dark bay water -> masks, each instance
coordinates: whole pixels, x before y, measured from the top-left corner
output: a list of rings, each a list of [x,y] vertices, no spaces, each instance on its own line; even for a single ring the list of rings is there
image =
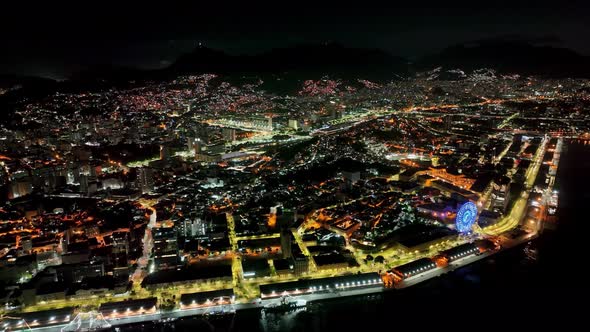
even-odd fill
[[[558,175],[558,185],[560,192],[559,227],[554,231],[545,231],[541,237],[532,243],[494,256],[446,275],[405,290],[387,292],[377,295],[343,298],[314,303],[305,312],[262,317],[259,310],[241,311],[230,317],[214,318],[195,317],[167,324],[154,323],[120,328],[124,331],[357,331],[437,330],[442,331],[465,330],[545,330],[558,329],[562,331],[585,330],[590,320],[590,273],[588,273],[590,234],[590,143],[571,141],[562,155]]]

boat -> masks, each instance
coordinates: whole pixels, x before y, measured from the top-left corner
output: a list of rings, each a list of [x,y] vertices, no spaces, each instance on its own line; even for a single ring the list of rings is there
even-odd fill
[[[302,299],[296,299],[286,296],[282,296],[278,302],[271,303],[263,307],[263,312],[268,313],[274,313],[289,312],[305,308],[307,305],[307,301]]]

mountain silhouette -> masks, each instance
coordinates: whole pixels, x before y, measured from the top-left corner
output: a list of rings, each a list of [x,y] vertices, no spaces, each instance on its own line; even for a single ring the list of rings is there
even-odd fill
[[[557,77],[590,77],[590,58],[579,54],[569,49],[540,45],[533,45],[523,41],[512,40],[487,40],[460,44],[449,47],[439,53],[424,57],[416,63],[418,68],[425,69],[441,66],[447,69],[460,68],[467,71],[483,68],[491,68],[503,73],[513,73]]]
[[[296,71],[301,74],[306,74],[315,76],[330,75],[342,78],[353,76],[384,77],[391,77],[395,74],[404,74],[408,72],[407,61],[403,58],[394,56],[378,49],[349,48],[336,43],[327,43],[323,44],[304,44],[286,48],[279,48],[257,55],[229,55],[224,52],[203,47],[198,47],[192,52],[182,56],[165,70],[178,74],[202,72],[213,72],[227,74],[261,74],[280,73]]]

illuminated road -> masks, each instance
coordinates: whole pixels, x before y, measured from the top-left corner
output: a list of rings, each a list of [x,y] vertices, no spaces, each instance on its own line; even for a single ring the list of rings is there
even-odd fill
[[[170,319],[173,320],[179,318],[206,314],[209,312],[214,312],[222,309],[221,306],[209,306],[211,307],[182,310],[177,309],[169,312],[161,312],[145,315],[139,315],[115,319],[106,319],[113,327],[120,325],[137,323]],[[297,299],[302,299],[308,302],[325,300],[328,299],[371,294],[380,292],[384,289],[381,286],[374,288],[364,288],[348,290],[335,290],[324,293],[308,294],[297,296]],[[248,309],[259,308],[265,304],[257,300],[250,303],[239,303],[225,306],[226,312]],[[55,325],[53,326],[32,328],[31,331],[56,332],[60,332],[65,325]]]
[[[145,230],[143,241],[143,250],[142,255],[137,261],[137,270],[133,273],[132,278],[134,290],[139,291],[141,287],[141,282],[143,278],[147,273],[149,258],[153,247],[152,228],[155,227],[157,220],[157,214],[156,209],[151,206],[143,206],[152,211],[149,221]]]
[[[279,238],[281,234],[277,233],[271,233],[273,234],[269,234],[253,235],[236,237],[236,244],[237,242],[237,241],[250,240],[270,239],[275,238]],[[236,251],[237,249],[237,244],[236,246]]]
[[[502,129],[507,126],[510,122],[512,120],[517,117],[518,117],[519,113],[517,112],[512,115],[508,117],[503,121],[502,122],[498,127],[498,129]]]
[[[317,268],[306,245],[304,243],[299,232],[299,230],[293,229],[292,233],[294,237],[296,243],[299,247],[304,255],[309,259],[309,268],[310,272],[314,272],[317,271]]]
[[[512,145],[512,141],[510,141],[507,145],[505,149],[497,156],[495,158],[494,164],[497,165],[506,154],[508,152]]]
[[[242,284],[242,276],[243,274],[241,262],[241,257],[238,251],[238,240],[236,236],[235,227],[235,222],[232,213],[226,213],[227,224],[228,230],[228,234],[232,252],[232,282],[234,290],[238,297],[242,297],[247,296],[248,292],[244,288]]]
[[[545,151],[547,142],[547,138],[544,138],[537,151],[525,175],[525,189],[515,203],[509,215],[505,217],[499,222],[484,229],[484,233],[490,235],[499,235],[517,227],[525,213],[530,190],[532,187],[539,171]]]

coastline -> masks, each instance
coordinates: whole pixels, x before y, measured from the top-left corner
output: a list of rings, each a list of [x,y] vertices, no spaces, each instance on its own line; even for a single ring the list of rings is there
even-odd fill
[[[441,267],[415,275],[407,279],[393,287],[368,288],[340,291],[335,291],[327,293],[315,294],[309,294],[297,296],[297,299],[305,300],[309,303],[318,302],[346,297],[352,297],[390,292],[397,290],[406,289],[462,268],[479,261],[492,257],[496,254],[506,251],[513,250],[537,238],[538,233],[525,235],[512,242],[510,246],[504,247],[498,250],[484,253],[479,255],[473,255],[461,258],[445,267]],[[106,319],[111,328],[133,324],[150,322],[154,321],[163,322],[168,322],[183,318],[187,318],[203,316],[222,308],[222,306],[209,306],[209,307],[169,311],[162,311],[158,310],[156,313],[111,319]],[[232,309],[225,312],[232,314],[238,311],[255,310],[261,309],[266,305],[259,300],[254,303],[237,303],[230,305]],[[66,324],[48,326],[31,328],[30,330],[36,331],[53,332],[61,332],[68,325]]]
[[[327,293],[298,295],[297,298],[311,302],[321,301],[343,297],[359,296],[387,292],[398,289],[405,289],[448,273],[507,250],[511,250],[532,240],[536,239],[539,235],[539,228],[533,232],[524,234],[509,241],[499,249],[485,252],[477,255],[473,254],[456,260],[443,267],[438,267],[412,276],[389,288],[382,287],[353,289],[354,290],[332,290]],[[125,317],[110,319],[105,319],[112,327],[154,321],[161,321],[159,322],[171,321],[182,318],[206,315],[215,311],[225,311],[225,306],[229,306],[228,312],[234,313],[238,311],[254,309],[259,309],[267,305],[260,299],[251,303],[235,303],[223,306],[212,306],[182,310],[164,311],[158,310],[154,313]],[[43,331],[63,331],[68,324],[62,324],[60,325],[55,325],[31,328],[28,330]],[[520,224],[520,219],[516,225]]]

